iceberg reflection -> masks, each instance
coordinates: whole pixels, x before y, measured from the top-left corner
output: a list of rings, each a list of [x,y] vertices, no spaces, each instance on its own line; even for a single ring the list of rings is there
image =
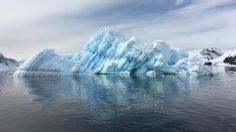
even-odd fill
[[[193,78],[189,77],[173,76],[158,77],[154,78],[142,77],[127,77],[112,75],[99,75],[84,75],[77,77],[46,77],[42,78],[38,77],[33,77],[15,78],[15,83],[21,87],[25,87],[28,89],[29,93],[35,95],[36,97],[35,101],[51,102],[56,103],[59,101],[68,102],[77,100],[79,102],[83,101],[83,104],[87,112],[89,112],[92,117],[99,120],[107,120],[126,112],[148,111],[153,109],[157,109],[164,112],[168,110],[168,106],[165,104],[170,104],[172,100],[177,96],[188,96],[190,89],[198,88],[206,82],[206,79],[212,79],[209,77]]]

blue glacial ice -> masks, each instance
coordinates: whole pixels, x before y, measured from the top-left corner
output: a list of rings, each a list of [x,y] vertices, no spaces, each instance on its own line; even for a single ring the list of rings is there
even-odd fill
[[[75,54],[73,55],[68,54],[66,55],[60,55],[53,50],[54,49],[44,49],[35,54],[18,67],[14,74],[18,76],[52,76],[60,74],[63,75],[70,75],[79,70],[73,67],[76,66],[76,56],[79,56]]]
[[[134,37],[127,39],[121,34],[110,29],[106,28],[102,28],[96,33],[86,45],[84,49],[81,53],[66,55],[60,55],[51,49],[45,49],[34,55],[19,67],[15,73],[16,75],[20,76],[33,75],[37,75],[76,74],[86,74],[90,73],[103,74],[119,74],[138,75],[142,74],[152,76],[166,74],[196,75],[211,75],[213,74],[212,70],[208,67],[204,65],[202,61],[195,57],[189,57],[188,53],[184,50],[171,47],[162,41],[156,41],[151,44],[146,43],[142,43],[138,38]]]

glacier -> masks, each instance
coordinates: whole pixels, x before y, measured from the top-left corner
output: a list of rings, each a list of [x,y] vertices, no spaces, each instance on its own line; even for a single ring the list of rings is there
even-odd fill
[[[159,40],[155,41],[151,44],[141,42],[137,37],[132,37],[128,39],[120,33],[112,30],[108,28],[101,28],[90,40],[85,46],[81,53],[61,55],[55,52],[55,50],[49,49],[45,49],[34,55],[23,63],[17,70],[14,75],[21,76],[31,76],[56,75],[66,75],[89,74],[91,73],[96,74],[109,74],[142,75],[153,76],[167,74],[190,75],[214,75],[213,71],[208,67],[204,65],[202,61],[196,57],[189,57],[188,53],[185,50],[171,47],[164,42]]]

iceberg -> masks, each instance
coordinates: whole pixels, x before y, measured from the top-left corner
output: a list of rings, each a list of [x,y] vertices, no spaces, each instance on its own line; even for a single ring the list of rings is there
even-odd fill
[[[55,50],[51,49],[44,49],[34,55],[30,58],[28,59],[22,64],[18,67],[14,74],[18,75],[19,76],[52,76],[61,74],[62,75],[70,75],[77,71],[75,70],[77,69],[73,69],[73,65],[74,66],[76,62],[74,60],[73,55],[61,55],[55,52]]]
[[[41,51],[30,58],[23,63],[17,70],[15,74],[20,76],[31,75],[44,75],[67,74],[87,74],[91,73],[96,74],[121,74],[138,75],[142,74],[150,76],[169,74],[194,75],[212,75],[213,73],[211,69],[203,64],[201,60],[195,57],[189,57],[188,53],[184,50],[171,47],[164,42],[159,40],[155,41],[151,44],[146,43],[142,43],[137,37],[132,37],[128,39],[123,35],[119,33],[108,28],[101,28],[90,40],[86,45],[84,49],[80,54],[60,55],[51,49],[46,49]]]
[[[160,74],[184,74],[209,75],[214,73],[206,66],[204,66],[202,62],[196,58],[190,58],[185,50],[174,48],[171,47],[164,42],[159,40],[154,42],[152,44],[142,43],[138,38],[134,37],[127,39],[121,34],[106,28],[103,28],[98,31],[86,45],[85,49],[82,52],[80,58],[80,71],[86,72],[90,72],[102,74],[113,73],[118,73],[141,74],[153,75]]]

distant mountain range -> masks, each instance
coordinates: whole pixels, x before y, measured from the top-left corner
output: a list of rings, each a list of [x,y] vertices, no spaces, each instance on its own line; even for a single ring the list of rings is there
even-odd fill
[[[198,50],[189,50],[188,52],[191,56],[195,56],[204,62],[205,62],[205,65],[223,66],[235,66],[236,64],[236,50],[226,50],[215,48],[206,48],[208,49]]]
[[[15,70],[19,64],[18,63],[16,60],[10,58],[6,58],[1,52],[0,54],[0,71],[4,71]]]

